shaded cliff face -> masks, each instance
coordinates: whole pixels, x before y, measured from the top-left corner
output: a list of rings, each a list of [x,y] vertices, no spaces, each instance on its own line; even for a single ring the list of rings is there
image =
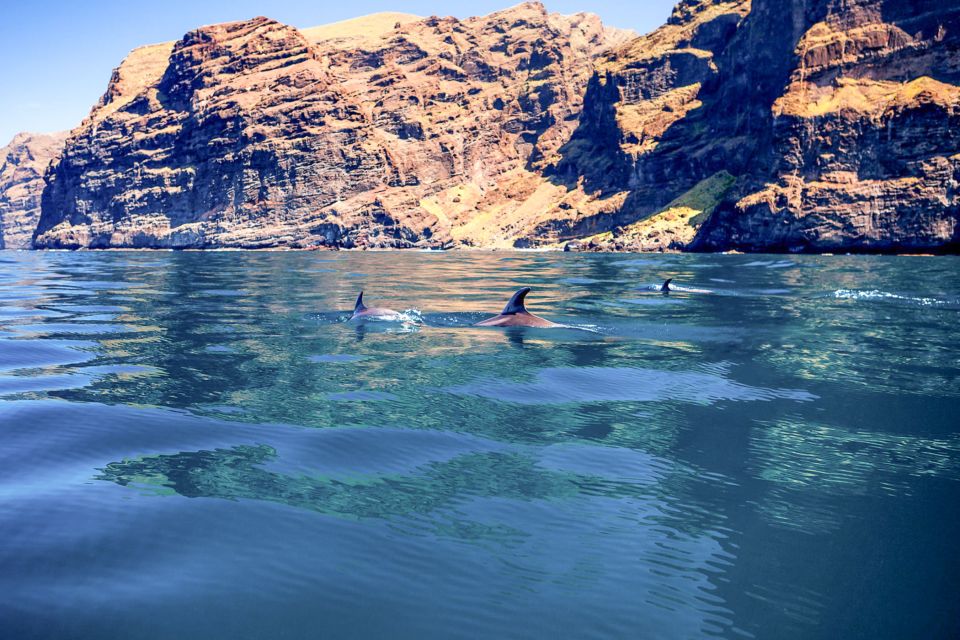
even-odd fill
[[[43,176],[49,164],[57,158],[62,150],[67,133],[43,134],[18,133],[7,146],[0,149],[0,249],[30,249],[32,235],[40,217],[40,200],[44,185]]]
[[[823,251],[872,251],[955,250],[960,236],[960,85],[960,5],[927,0],[802,2],[806,26],[795,47],[792,66],[783,91],[771,107],[770,143],[750,166],[732,198],[717,209],[695,246],[706,248],[723,248]]]
[[[114,73],[107,91],[88,119],[70,134],[63,157],[47,177],[36,247],[107,247],[310,246],[336,243],[348,246],[441,246],[456,242],[482,244],[512,241],[511,216],[542,183],[539,173],[573,131],[595,54],[628,39],[624,32],[605,28],[594,15],[549,15],[539,3],[529,3],[479,19],[397,17],[385,32],[371,35],[376,18],[302,32],[266,18],[200,28],[174,43],[136,49]],[[502,210],[485,224],[476,220],[499,206]]]
[[[960,155],[960,5],[924,0],[757,0],[749,1],[688,0],[679,4],[668,25],[605,56],[589,86],[580,125],[557,166],[557,179],[583,184],[612,198],[623,197],[623,205],[611,215],[573,220],[560,231],[569,238],[597,233],[589,239],[597,247],[828,251],[837,250],[897,251],[951,249],[958,242],[958,161]],[[604,228],[617,228],[614,234],[596,234]]]

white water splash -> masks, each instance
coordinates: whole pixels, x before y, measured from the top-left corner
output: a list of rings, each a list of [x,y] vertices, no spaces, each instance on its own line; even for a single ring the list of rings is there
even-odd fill
[[[922,306],[934,306],[947,304],[947,301],[925,297],[905,296],[879,290],[860,290],[838,289],[833,294],[834,298],[841,299],[866,300],[890,300],[918,304]]]
[[[398,314],[397,322],[398,321],[404,324],[411,324],[422,325],[424,321],[420,310],[416,308],[411,308],[405,310]]]

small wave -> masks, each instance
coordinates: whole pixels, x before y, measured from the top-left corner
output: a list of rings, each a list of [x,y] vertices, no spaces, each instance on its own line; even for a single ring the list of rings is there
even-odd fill
[[[750,267],[763,267],[772,269],[787,268],[797,266],[797,263],[787,260],[756,260],[751,262],[745,263],[741,266]]]
[[[650,306],[684,304],[683,299],[674,297],[664,296],[652,297],[634,298],[628,298],[622,299],[622,303],[633,305]],[[619,307],[620,305],[611,304],[607,306]]]
[[[237,353],[236,349],[225,345],[210,345],[205,347],[204,351],[208,353],[224,353],[228,354]]]
[[[206,406],[200,407],[201,411],[205,411],[229,415],[236,415],[249,413],[248,411],[240,407],[228,405],[210,405]]]
[[[308,360],[315,363],[345,363],[362,361],[367,358],[364,356],[349,354],[322,354],[320,355],[313,355],[308,357]]]
[[[90,341],[47,339],[42,340],[26,339],[1,339],[0,344],[0,371],[14,371],[22,369],[62,366],[84,363],[93,359],[97,343]]]
[[[440,328],[448,328],[471,327],[480,321],[490,317],[490,312],[448,312],[446,313],[431,313],[421,316],[424,324],[431,327]]]
[[[331,393],[326,394],[327,399],[340,402],[365,402],[388,401],[394,401],[399,400],[398,396],[387,392],[359,390],[355,391]]]
[[[636,259],[622,260],[613,263],[617,266],[643,266],[654,265],[661,267],[674,264],[671,261],[657,258],[634,258]]]
[[[859,290],[839,289],[833,292],[833,297],[839,299],[868,300],[885,300],[910,303],[922,306],[935,306],[947,304],[947,301],[935,298],[911,296],[906,296],[876,289],[872,290]]]
[[[237,289],[203,289],[196,292],[205,296],[239,297],[248,295],[248,291]]]
[[[597,334],[601,334],[605,332],[607,328],[594,324],[562,324],[557,327],[562,328],[578,330]]]
[[[673,371],[644,368],[609,367],[554,367],[539,370],[532,380],[524,382],[490,379],[480,379],[468,384],[444,388],[446,392],[458,395],[466,395],[519,404],[558,404],[604,402],[650,402],[673,401],[706,405],[724,401],[760,401],[789,400],[803,402],[817,400],[818,396],[801,389],[788,389],[755,387],[740,383],[725,375],[729,363],[720,363],[706,366],[699,370]]]

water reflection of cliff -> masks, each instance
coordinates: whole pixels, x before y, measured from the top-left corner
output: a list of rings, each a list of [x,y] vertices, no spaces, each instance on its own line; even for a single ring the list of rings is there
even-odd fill
[[[168,489],[186,497],[266,500],[334,516],[356,519],[376,518],[386,519],[451,511],[464,501],[474,498],[496,498],[527,501],[558,500],[579,495],[604,495],[608,497],[643,496],[644,488],[626,483],[549,470],[537,466],[532,459],[519,454],[490,452],[463,455],[448,461],[430,463],[417,474],[355,477],[351,479],[287,475],[263,469],[262,465],[276,458],[278,452],[266,445],[242,445],[231,448],[153,456],[108,464],[96,478],[141,488]],[[457,526],[460,531],[480,531],[482,524],[463,521]],[[509,535],[522,535],[517,530]]]

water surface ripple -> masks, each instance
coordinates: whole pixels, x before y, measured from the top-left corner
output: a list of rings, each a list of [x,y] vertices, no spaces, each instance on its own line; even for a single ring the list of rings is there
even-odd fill
[[[960,636],[955,594],[960,590],[960,435],[959,260],[955,258],[674,255],[634,256],[521,253],[1,253],[0,260],[0,635],[4,638],[679,638],[947,638]],[[475,328],[471,324],[498,311],[519,286],[531,286],[530,310],[567,326],[556,330]],[[368,303],[404,311],[404,322],[347,322],[360,288]],[[678,288],[667,296],[657,290],[668,276]]]

